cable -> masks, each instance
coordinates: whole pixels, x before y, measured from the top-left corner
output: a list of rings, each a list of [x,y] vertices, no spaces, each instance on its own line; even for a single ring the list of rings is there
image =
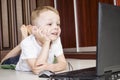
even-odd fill
[[[69,71],[73,71],[73,67],[69,61],[68,63]]]

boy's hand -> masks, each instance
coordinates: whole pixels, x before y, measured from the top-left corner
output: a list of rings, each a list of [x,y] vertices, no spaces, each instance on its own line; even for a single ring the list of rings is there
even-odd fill
[[[45,68],[49,65],[45,64],[41,64],[43,65],[38,66],[35,68],[34,68],[33,72],[34,74],[38,74],[43,71],[47,69]]]
[[[40,34],[41,39],[44,39],[42,40],[43,42],[44,43],[49,41],[50,43],[50,38],[49,40],[47,33],[48,35],[48,32],[45,28],[41,27],[39,27],[38,32],[39,36]]]
[[[47,35],[48,31],[42,27],[37,28],[35,25],[33,28],[33,33],[39,41],[43,44],[45,44],[47,42],[51,42],[51,41],[48,37]]]

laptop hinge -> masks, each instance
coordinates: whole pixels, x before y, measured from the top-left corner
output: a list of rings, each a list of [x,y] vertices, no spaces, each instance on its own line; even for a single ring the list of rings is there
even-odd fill
[[[104,74],[105,76],[105,80],[116,80],[120,79],[120,71],[114,72],[113,73],[111,69],[110,71],[106,71]]]

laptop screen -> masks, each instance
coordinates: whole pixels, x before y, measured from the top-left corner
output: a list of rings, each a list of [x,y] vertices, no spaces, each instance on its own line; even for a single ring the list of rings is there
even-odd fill
[[[97,69],[97,75],[103,75],[105,72],[110,71],[114,72],[119,71],[120,71],[120,7],[108,4],[100,3],[99,2],[98,13],[99,11],[98,16],[98,35],[97,50],[97,65],[96,63]]]

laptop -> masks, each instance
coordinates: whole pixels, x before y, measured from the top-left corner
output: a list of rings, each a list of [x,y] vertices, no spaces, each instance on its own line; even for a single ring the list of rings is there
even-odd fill
[[[61,73],[50,75],[50,79],[53,80],[117,80],[120,76],[118,74],[120,71],[120,7],[108,4],[103,3],[99,3],[98,10],[98,39],[97,44],[96,57],[97,55],[96,62],[96,67],[89,68],[85,69],[75,70]],[[113,75],[114,74],[116,75]]]

